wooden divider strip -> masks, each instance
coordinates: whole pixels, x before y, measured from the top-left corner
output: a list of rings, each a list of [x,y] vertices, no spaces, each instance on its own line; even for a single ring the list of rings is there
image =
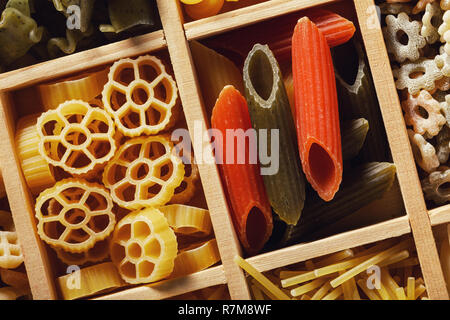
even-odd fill
[[[211,149],[204,148],[210,146],[209,141],[202,141],[207,135],[206,120],[199,86],[188,43],[182,25],[180,8],[177,0],[157,0],[158,6],[172,64],[179,90],[187,123],[191,136],[195,155],[197,160],[209,159],[213,158]],[[205,193],[206,199],[210,213],[230,293],[231,299],[251,299],[244,273],[233,261],[234,257],[242,252],[228,212],[228,207],[217,166],[213,163],[199,163],[198,166]]]

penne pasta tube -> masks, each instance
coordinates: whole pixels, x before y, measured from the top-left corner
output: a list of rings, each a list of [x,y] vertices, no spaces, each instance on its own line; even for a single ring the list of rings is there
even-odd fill
[[[203,45],[197,41],[191,41],[190,45],[193,61],[194,62],[198,77],[200,86],[202,89],[202,95],[208,118],[211,117],[213,108],[220,93],[226,85],[230,85],[243,94],[244,92],[242,73],[231,60],[215,51]]]
[[[251,162],[252,152],[256,152],[253,148],[256,142],[256,134],[248,139],[249,143],[245,143],[248,132],[252,133],[250,116],[245,98],[232,86],[226,86],[220,94],[215,105],[211,119],[212,127],[220,131],[223,137],[222,145],[216,141],[216,156],[220,153],[222,157],[220,166],[226,190],[232,209],[232,219],[239,238],[246,252],[254,254],[260,251],[271,235],[273,226],[272,213],[261,175],[259,166],[256,161],[256,154],[254,163]],[[232,150],[238,150],[231,155],[227,147],[230,141],[235,144],[236,140],[244,143],[244,150],[238,146]],[[239,152],[244,153],[245,159],[239,160]],[[233,136],[229,136],[230,130],[234,130]]]
[[[395,165],[390,163],[368,163],[357,168],[348,174],[342,185],[340,190],[331,202],[326,202],[319,199],[315,199],[309,203],[306,204],[301,221],[296,226],[287,226],[279,245],[287,245],[308,239],[314,239],[321,230],[319,229],[330,225],[370,203],[382,197],[386,191],[390,189],[394,181],[396,169]]]
[[[370,130],[368,131],[366,141],[361,151],[362,158],[366,161],[386,161],[388,158],[388,152],[387,139],[376,93],[369,67],[367,62],[362,44],[356,41],[352,41],[345,45],[334,50],[334,61],[336,66],[341,65],[341,68],[336,67],[336,82],[339,99],[340,104],[343,108],[342,112],[347,114],[351,118],[358,118],[363,117],[369,122]],[[357,55],[357,66],[348,66],[348,62],[352,61],[351,56],[352,52]],[[350,76],[345,73],[352,73]]]
[[[271,205],[276,214],[287,224],[294,225],[298,223],[304,205],[305,195],[305,186],[303,173],[300,165],[296,143],[295,128],[279,65],[267,45],[256,44],[248,55],[244,67],[244,78],[245,92],[253,128],[258,131],[258,141],[267,137],[267,146],[278,145],[280,152],[271,149],[271,154],[276,154],[278,158],[278,168],[271,167],[260,159],[261,167],[264,172],[263,177],[265,188]]]
[[[362,148],[364,144],[367,134],[369,130],[369,122],[363,118],[350,121],[344,123],[342,127],[342,137],[341,135],[342,143],[342,156],[344,161],[349,160],[357,156]]]
[[[338,103],[333,63],[329,46],[323,34],[309,18],[303,17],[296,25],[292,39],[292,68],[294,81],[295,103],[295,114],[299,151],[303,169],[307,179],[323,200],[328,201],[333,199],[341,184],[343,171],[341,137]]]

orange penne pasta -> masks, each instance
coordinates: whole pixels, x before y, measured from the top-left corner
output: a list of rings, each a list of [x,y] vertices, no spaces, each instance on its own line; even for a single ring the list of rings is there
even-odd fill
[[[246,141],[245,133],[251,128],[251,122],[246,100],[233,86],[229,85],[224,88],[220,94],[214,107],[211,122],[213,128],[217,129],[222,133],[223,139],[222,146],[216,144],[216,154],[221,151],[223,162],[221,169],[223,178],[232,208],[232,217],[235,228],[243,247],[250,254],[256,253],[262,249],[272,232],[272,215],[271,210],[257,162],[251,164],[250,157],[251,142],[245,146],[245,164],[240,164],[238,153],[244,149],[236,147],[236,141]],[[227,158],[227,143],[233,142],[235,151],[232,159]],[[226,133],[235,130],[233,137]]]
[[[338,104],[335,78],[333,64],[330,49],[323,34],[309,18],[305,17],[300,20],[295,28],[292,40],[292,66],[294,82],[296,123],[300,156],[305,174],[309,182],[323,200],[328,201],[332,200],[341,183],[343,167]]]

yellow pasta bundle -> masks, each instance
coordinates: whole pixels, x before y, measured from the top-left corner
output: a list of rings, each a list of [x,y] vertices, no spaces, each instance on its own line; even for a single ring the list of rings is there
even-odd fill
[[[206,237],[211,235],[213,231],[209,211],[204,209],[183,205],[176,204],[160,207],[159,209],[164,215],[172,229],[174,230],[176,234],[187,235],[193,235],[202,237]]]
[[[75,175],[82,175],[87,173],[92,170],[97,168],[112,158],[116,148],[114,137],[114,124],[110,116],[103,109],[91,107],[88,103],[78,100],[72,100],[59,105],[57,109],[47,111],[40,116],[37,121],[37,126],[39,138],[39,151],[46,161],[55,166],[59,166],[69,173]]]
[[[58,257],[61,261],[67,265],[76,265],[80,266],[89,263],[94,263],[103,261],[109,257],[109,249],[110,239],[108,238],[101,241],[96,242],[94,246],[90,249],[84,252],[78,253],[74,253],[66,251],[60,248],[54,248]]]
[[[39,137],[36,128],[36,123],[39,116],[38,113],[21,118],[17,125],[15,139],[18,155],[26,182],[29,188],[33,194],[37,194],[49,187],[54,185],[56,181],[54,175],[53,169],[40,153],[39,150]]]
[[[426,291],[419,269],[412,269],[419,265],[417,257],[412,256],[415,250],[412,239],[407,239],[399,242],[394,239],[389,239],[367,248],[361,247],[346,250],[290,266],[268,271],[263,274],[242,258],[236,257],[235,262],[245,270],[253,278],[251,288],[255,299],[285,299],[308,300],[359,300],[363,299],[378,300],[414,300],[425,297]]]
[[[66,179],[56,183],[55,186],[44,191],[37,198],[35,206],[36,216],[38,220],[37,230],[42,240],[54,247],[59,248],[74,253],[80,253],[88,250],[93,247],[97,242],[105,239],[110,235],[114,228],[116,221],[115,215],[112,211],[113,207],[113,202],[107,190],[102,186],[98,184],[89,182],[79,179]]]
[[[90,101],[101,94],[104,86],[107,82],[108,78],[108,69],[104,69],[102,70],[90,73],[86,73],[60,81],[56,81],[51,83],[40,85],[37,88],[40,94],[42,104],[45,110],[55,109],[62,103],[69,100],[77,100]]]
[[[17,268],[19,266],[23,263],[23,257],[20,245],[19,246],[17,234],[15,230],[12,218],[10,213],[5,211],[0,211],[0,268],[11,269]]]
[[[194,244],[180,251],[175,259],[173,272],[172,273],[172,277],[177,277],[186,275],[200,271],[205,269],[215,264],[220,261],[220,256],[216,240],[212,238],[211,240],[201,243]]]
[[[137,209],[149,206],[158,206],[166,204],[171,199],[174,194],[174,190],[179,186],[183,179],[184,173],[184,166],[181,160],[173,151],[172,143],[165,136],[159,135],[158,136],[142,137],[134,138],[125,142],[105,167],[103,175],[103,182],[105,186],[111,190],[111,195],[114,201],[119,205],[125,208],[132,209]]]
[[[131,59],[123,59],[114,63],[110,70],[108,77],[108,82],[105,86],[102,93],[103,104],[105,108],[113,117],[117,126],[118,130],[128,137],[133,137],[145,134],[149,135],[156,134],[172,126],[175,120],[173,116],[178,99],[176,83],[166,71],[164,64],[157,58],[153,56],[147,55],[139,57],[135,60]]]
[[[160,211],[154,208],[147,208],[142,210],[133,212],[129,214],[120,221],[114,231],[110,251],[112,260],[117,267],[122,278],[127,282],[132,284],[154,282],[166,278],[172,273],[174,266],[174,262],[178,249],[176,237],[164,216]]]
[[[95,294],[103,293],[122,286],[125,284],[118,273],[114,264],[110,262],[99,264],[78,270],[73,273],[59,277],[58,280],[59,285],[63,298],[69,300],[91,296]]]

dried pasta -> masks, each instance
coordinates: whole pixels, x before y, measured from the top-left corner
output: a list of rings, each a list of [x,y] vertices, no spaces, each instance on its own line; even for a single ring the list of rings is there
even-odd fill
[[[40,194],[36,200],[35,209],[38,221],[37,230],[41,239],[53,247],[60,248],[73,253],[80,253],[91,249],[99,241],[106,239],[112,232],[116,223],[116,218],[112,211],[113,207],[113,202],[107,190],[102,186],[98,184],[89,182],[79,179],[66,179],[58,182],[51,188],[47,189]]]
[[[23,262],[23,256],[21,248],[19,243],[17,234],[15,230],[11,215],[9,212],[4,211],[0,211],[0,268],[13,269],[19,267]]]
[[[167,129],[174,124],[178,99],[177,87],[175,82],[167,72],[165,66],[158,58],[149,55],[141,56],[136,59],[121,59],[113,64],[108,75],[108,81],[102,92],[102,100],[106,111],[113,117],[117,127],[117,130],[127,137],[134,137],[145,134],[149,135],[156,134]]]
[[[134,138],[125,142],[119,149],[114,156],[105,167],[103,175],[103,182],[105,186],[111,190],[111,196],[117,204],[125,208],[132,209],[137,209],[148,206],[156,206],[163,205],[170,201],[174,194],[174,190],[181,184],[184,176],[184,166],[181,160],[173,151],[173,147],[171,141],[166,137],[162,135],[156,136]]]
[[[66,79],[40,85],[36,88],[39,92],[44,110],[56,109],[60,104],[70,100],[81,100],[89,102],[91,101],[101,94],[104,86],[107,82],[108,76],[108,69],[105,69],[97,71],[83,74]]]
[[[58,282],[63,298],[69,300],[88,297],[96,294],[105,293],[111,290],[124,286],[125,284],[121,278],[114,264],[110,262],[106,262],[104,263],[95,265],[78,270],[70,274],[59,277]]]
[[[396,86],[398,90],[408,89],[409,94],[415,95],[419,93],[422,88],[429,91],[435,90],[435,82],[443,77],[443,75],[433,59],[421,58],[414,62],[410,62],[402,64],[401,67],[393,70],[394,77],[397,78],[396,82]]]
[[[425,12],[422,18],[422,23],[423,23],[421,31],[421,35],[424,36],[428,43],[432,44],[439,40],[440,36],[438,32],[438,26],[433,25],[433,21],[441,21],[443,14],[438,3],[434,2],[435,3],[429,3],[426,7]]]
[[[154,10],[150,1],[146,0],[130,0],[126,1],[118,0],[110,0],[108,3],[108,7],[109,17],[111,24],[107,25],[103,24],[99,26],[100,31],[105,32],[109,32],[120,33],[131,29],[137,27],[147,26],[156,27],[157,23]]]
[[[304,172],[308,181],[322,199],[329,201],[333,199],[335,194],[339,189],[342,179],[343,168],[341,138],[337,91],[331,53],[325,38],[321,32],[308,17],[300,19],[295,29],[292,40],[292,56],[295,98],[296,122],[299,152]],[[317,72],[321,75],[316,77]]]
[[[412,20],[411,22],[407,14],[402,12],[396,17],[392,15],[388,15],[386,18],[386,27],[382,29],[384,35],[388,52],[394,55],[396,61],[401,63],[408,59],[411,61],[417,61],[420,57],[420,51],[427,43],[425,38],[421,34],[421,23]],[[399,34],[401,32],[407,35],[408,41],[406,45],[401,42],[399,38]]]
[[[175,259],[173,271],[170,277],[177,277],[186,275],[194,273],[205,269],[215,264],[220,261],[220,256],[216,240],[212,239],[203,243],[197,243],[190,246],[179,251]]]
[[[411,238],[388,239],[374,245],[362,246],[349,250],[357,254],[350,255],[344,251],[338,253],[312,259],[260,274],[246,261],[239,261],[242,268],[252,275],[255,273],[259,281],[251,280],[252,286],[264,293],[263,297],[274,300],[280,298],[277,294],[286,294],[285,299],[291,298],[297,300],[393,300],[420,299],[427,294],[417,267],[409,275],[402,277],[409,267],[391,263],[395,260],[405,262],[410,254],[417,260],[414,244]],[[370,266],[374,266],[379,272],[374,273]],[[281,278],[284,274],[292,275],[287,278]],[[444,240],[448,246],[448,239]],[[398,260],[401,255],[403,260]]]
[[[425,139],[422,135],[416,133],[409,129],[407,130],[413,153],[415,159],[418,166],[428,173],[432,172],[438,168],[440,164],[439,160],[436,154],[436,151],[433,145],[427,141]]]
[[[175,204],[183,204],[187,203],[195,196],[200,178],[198,167],[194,160],[195,159],[191,151],[190,154],[185,154],[181,155],[184,165],[185,172],[183,180],[179,186],[174,190],[174,194],[170,200],[170,203]],[[187,151],[184,149],[183,153]],[[185,160],[188,159],[188,161]]]
[[[202,237],[208,237],[213,233],[211,220],[210,218],[209,211],[204,209],[190,206],[176,204],[174,205],[170,205],[159,207],[159,209],[164,215],[168,222],[169,226],[173,229],[176,234],[187,235]]]
[[[71,100],[59,105],[57,109],[53,110],[49,110],[41,115],[38,119],[36,124],[39,137],[39,151],[46,161],[55,166],[61,167],[70,174],[77,175],[82,175],[100,167],[113,157],[116,147],[114,136],[115,129],[111,118],[103,109],[92,107],[87,103],[80,100]]]
[[[216,143],[215,149],[216,159],[221,156],[220,167],[223,179],[226,187],[226,191],[232,207],[231,216],[237,233],[244,249],[250,254],[259,252],[272,234],[273,225],[272,218],[272,212],[260,172],[260,168],[256,160],[256,134],[249,138],[248,149],[236,151],[245,153],[240,160],[238,154],[230,154],[227,148],[231,141],[237,140],[245,143],[247,132],[252,126],[247,104],[241,93],[232,86],[225,86],[219,96],[213,110],[211,121],[212,127],[220,131],[223,136],[222,141]],[[226,133],[233,129],[236,135],[231,137]]]
[[[379,163],[374,162],[359,166],[350,172],[344,181],[341,188],[337,193],[334,200],[330,202],[326,202],[320,199],[314,198],[312,204],[305,207],[302,219],[296,226],[288,226],[284,232],[284,235],[280,241],[280,245],[285,245],[297,243],[301,240],[312,239],[317,238],[320,233],[325,233],[327,226],[331,226],[348,215],[354,212],[377,199],[381,198],[387,190],[389,190],[394,182],[396,169],[395,165],[387,162]]]
[[[86,251],[79,253],[73,253],[65,250],[61,248],[53,248],[56,252],[57,256],[61,261],[67,265],[76,265],[80,266],[84,265],[88,263],[96,263],[101,262],[105,260],[109,257],[109,248],[110,238],[96,242],[94,246],[90,249]]]
[[[340,112],[349,119],[365,118],[368,122],[370,128],[367,134],[366,141],[359,154],[362,159],[366,161],[386,161],[388,158],[387,152],[388,148],[386,135],[374,84],[365,52],[361,42],[354,40],[333,50],[334,61],[343,67],[336,67],[336,85],[338,93]],[[357,66],[352,66],[348,65],[349,60],[348,55],[352,53],[357,57]],[[350,71],[351,76],[347,75]],[[346,140],[342,139],[343,143]]]
[[[224,0],[204,0],[200,2],[192,4],[184,4],[184,8],[189,17],[195,20],[204,18],[209,17],[215,15],[220,12],[224,4]]]
[[[242,73],[231,60],[196,41],[192,41],[190,44],[191,51],[199,79],[199,83],[203,89],[203,97],[207,114],[209,120],[211,116],[213,108],[220,93],[225,86],[230,85],[234,86],[239,92],[244,93],[244,87],[242,77]]]
[[[435,171],[429,174],[430,175],[422,180],[422,186],[424,193],[426,199],[434,201],[437,204],[444,204],[450,200],[450,190],[444,187],[445,184],[450,182],[450,168],[445,168],[441,171]]]
[[[358,155],[366,140],[366,137],[369,130],[369,123],[365,118],[361,118],[355,120],[344,123],[342,127],[342,137],[341,135],[342,143],[342,157],[344,161],[354,158]]]
[[[35,44],[41,41],[44,30],[42,27],[38,27],[36,21],[30,17],[30,10],[28,1],[21,6],[10,6],[1,12],[0,23],[0,66],[7,66],[14,62],[18,59],[25,55],[28,50]]]
[[[36,126],[38,114],[30,115],[19,119],[16,130],[15,141],[18,155],[26,182],[29,188],[33,194],[38,194],[45,189],[54,185],[56,181],[54,175],[54,171],[52,167],[39,152],[39,138]]]
[[[298,222],[304,205],[305,195],[305,183],[296,145],[295,126],[279,66],[275,58],[267,45],[256,44],[248,55],[244,67],[244,74],[245,96],[247,101],[253,128],[258,130],[263,129],[269,130],[268,135],[271,140],[271,129],[279,130],[279,149],[283,151],[279,155],[279,170],[274,174],[262,176],[270,204],[277,215],[286,223],[294,225]],[[264,170],[267,165],[259,163]]]
[[[118,269],[121,276],[125,281],[132,284],[154,282],[167,277],[172,273],[177,252],[177,241],[175,235],[164,216],[160,211],[154,208],[146,208],[142,210],[130,213],[119,222],[114,232],[110,250],[111,252],[111,259]]]
[[[436,101],[428,91],[423,90],[416,96],[409,94],[406,100],[402,101],[402,106],[404,113],[405,121],[407,125],[413,126],[415,132],[422,135],[425,135],[430,138],[436,136],[439,132],[444,124],[446,124],[446,119],[441,113],[441,107],[438,101]],[[425,110],[425,114],[421,114],[422,110]]]

